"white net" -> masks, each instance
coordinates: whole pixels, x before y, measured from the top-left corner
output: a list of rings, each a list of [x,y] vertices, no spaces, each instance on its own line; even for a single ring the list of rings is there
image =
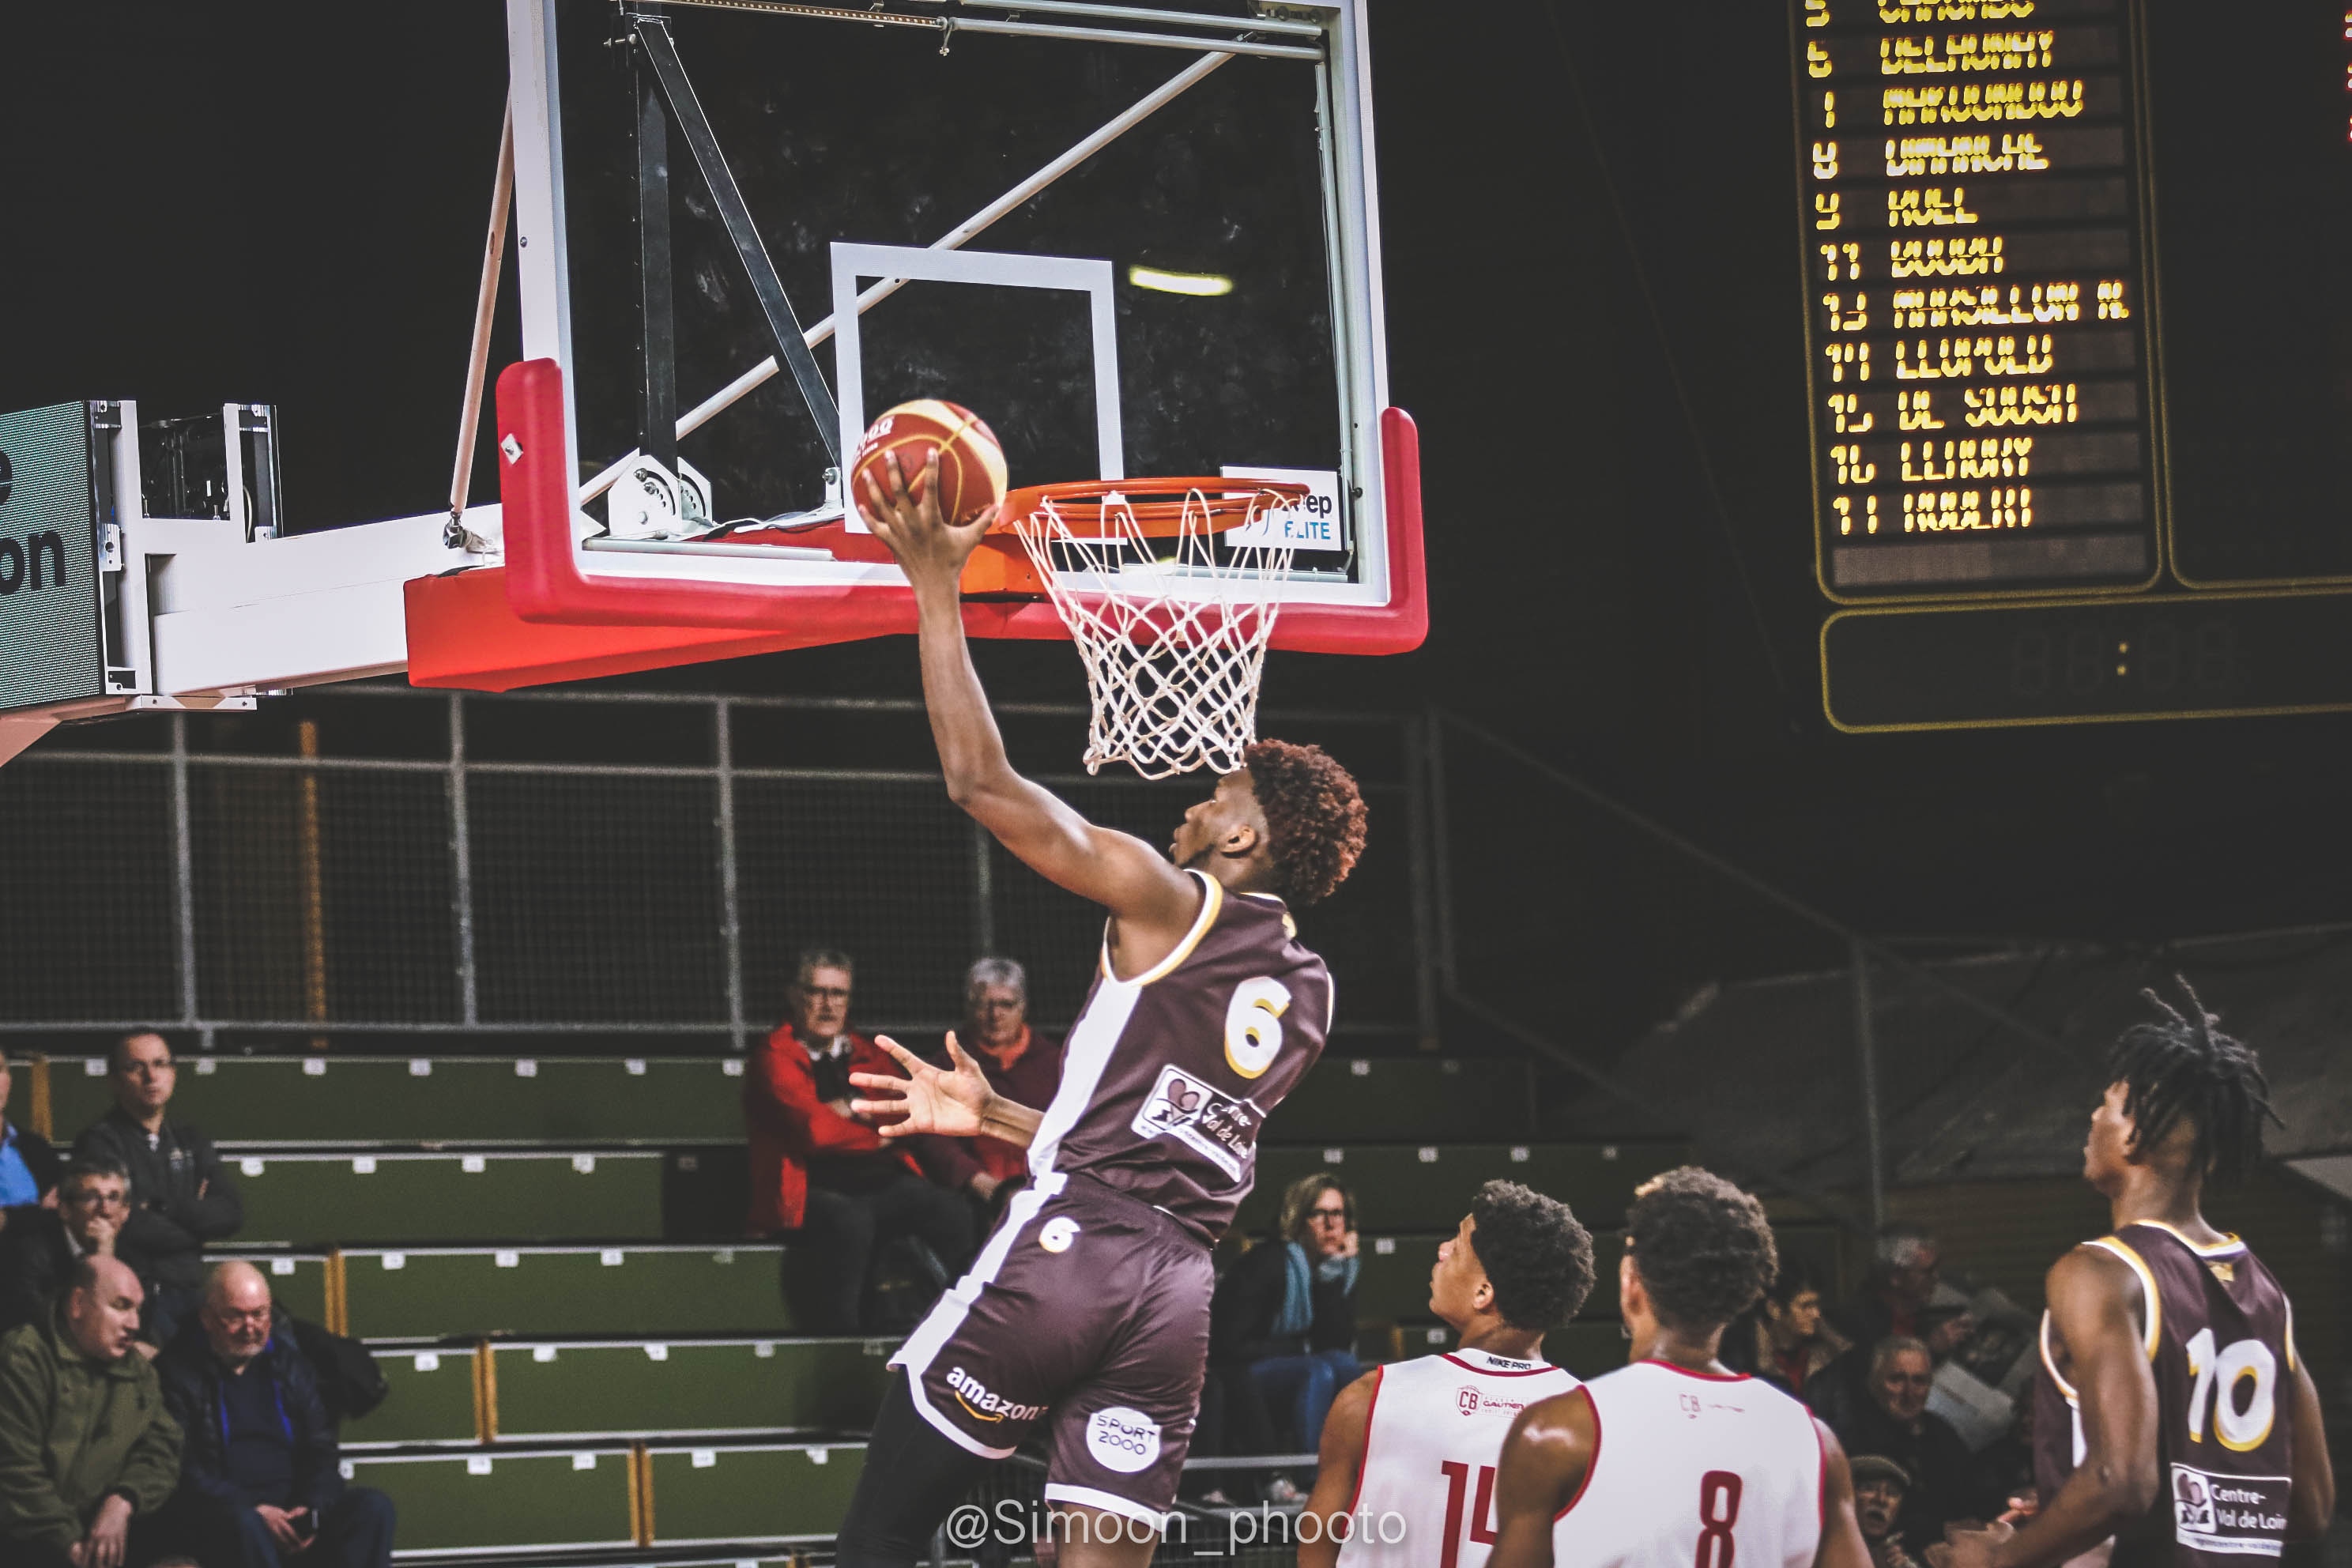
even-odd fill
[[[1245,512],[1244,530],[1284,502],[1270,491],[1211,498],[1197,489],[1147,510],[1177,516],[1174,533],[1150,534],[1129,497],[1117,493],[1059,503],[1048,497],[1013,525],[1080,653],[1088,675],[1091,711],[1085,763],[1089,772],[1122,760],[1146,779],[1160,779],[1204,767],[1222,773],[1238,770],[1255,734],[1257,700],[1265,658],[1280,605],[1273,592],[1290,569],[1295,551],[1290,545],[1218,542],[1217,524]]]

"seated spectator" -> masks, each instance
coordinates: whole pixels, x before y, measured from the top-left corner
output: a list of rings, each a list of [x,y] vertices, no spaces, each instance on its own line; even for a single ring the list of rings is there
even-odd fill
[[[955,1039],[978,1063],[993,1089],[1020,1104],[1041,1108],[1050,1104],[1059,1086],[1063,1054],[1060,1043],[1034,1030],[1028,1021],[1025,970],[1017,961],[990,956],[973,963],[967,973],[964,1026]],[[971,1190],[985,1202],[994,1202],[1001,1185],[1026,1182],[1028,1150],[985,1134],[961,1142],[985,1179],[971,1182]]]
[[[290,1321],[275,1314],[268,1283],[252,1265],[232,1260],[213,1268],[198,1312],[156,1362],[168,1407],[186,1435],[178,1489],[170,1510],[174,1536],[207,1568],[385,1568],[391,1560],[394,1518],[392,1500],[380,1491],[346,1486],[341,1473],[337,1435],[323,1403],[314,1371],[293,1342]]]
[[[1812,1268],[1801,1259],[1784,1258],[1780,1272],[1756,1308],[1736,1321],[1725,1338],[1720,1360],[1734,1370],[1748,1372],[1801,1398],[1809,1383],[1851,1348],[1845,1340],[1823,1321],[1822,1295]]]
[[[234,1236],[244,1221],[240,1198],[210,1140],[194,1126],[167,1119],[166,1110],[177,1080],[172,1048],[159,1034],[141,1031],[122,1037],[111,1052],[110,1079],[116,1107],[81,1133],[73,1147],[77,1159],[111,1160],[130,1173],[130,1210],[120,1238],[121,1251],[138,1267],[149,1290],[144,1336],[152,1345],[166,1344],[198,1304],[203,1279],[203,1246]]]
[[[181,1432],[167,1411],[152,1364],[133,1352],[143,1293],[136,1275],[118,1259],[91,1256],[78,1264],[68,1288],[44,1321],[21,1326],[0,1337],[0,1560],[14,1568],[143,1568],[167,1554],[158,1513],[172,1494],[178,1472]]]
[[[1362,1372],[1354,1353],[1359,1240],[1352,1197],[1333,1175],[1320,1173],[1295,1181],[1284,1193],[1276,1237],[1256,1246],[1232,1265],[1216,1287],[1212,1304],[1211,1363],[1221,1369],[1245,1370],[1247,1384],[1272,1415],[1280,1441],[1290,1452],[1315,1451],[1334,1396]],[[1220,1378],[1225,1385],[1227,1423],[1235,1422],[1234,1378]]]
[[[1850,1463],[1857,1520],[1869,1550],[1873,1568],[1920,1568],[1895,1528],[1911,1479],[1901,1465],[1881,1455],[1853,1455]]]
[[[0,1229],[5,1229],[16,1210],[37,1207],[50,1201],[60,1176],[61,1160],[45,1137],[20,1130],[4,1117],[13,1086],[9,1059],[4,1047],[0,1049]]]
[[[743,1090],[752,1178],[748,1228],[754,1234],[796,1233],[785,1257],[785,1288],[812,1332],[856,1333],[865,1327],[861,1309],[870,1267],[880,1243],[905,1236],[923,1242],[944,1274],[940,1288],[970,1265],[974,1243],[974,1213],[958,1194],[984,1172],[950,1140],[923,1137],[888,1143],[851,1109],[850,1071],[903,1075],[898,1064],[868,1038],[847,1029],[854,973],[850,958],[829,949],[802,954],[789,995],[792,1016],[754,1055]]]
[[[1944,1525],[1958,1521],[1987,1521],[1998,1515],[2001,1502],[1955,1427],[1926,1408],[1934,1373],[1928,1348],[1917,1339],[1893,1335],[1873,1349],[1868,1383],[1870,1398],[1848,1417],[1844,1428],[1832,1427],[1849,1454],[1874,1454],[1893,1460],[1906,1471],[1910,1483],[1900,1507],[1896,1527],[1908,1552],[1923,1559],[1929,1547],[1944,1542]]]
[[[115,1258],[118,1239],[128,1212],[128,1173],[115,1162],[75,1160],[67,1169],[59,1186],[58,1208],[21,1210],[0,1239],[0,1331],[44,1321],[79,1263],[89,1258]],[[123,1258],[137,1272],[135,1258]]]

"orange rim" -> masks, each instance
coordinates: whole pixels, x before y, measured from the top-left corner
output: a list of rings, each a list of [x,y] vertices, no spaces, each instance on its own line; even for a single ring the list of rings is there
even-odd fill
[[[1187,510],[1207,515],[1194,525],[1205,531],[1221,531],[1243,525],[1268,506],[1298,502],[1309,495],[1308,486],[1295,482],[1196,477],[1190,478],[1071,481],[1017,489],[1008,492],[993,532],[1012,531],[1018,521],[1034,516],[1049,500],[1076,536],[1091,537],[1088,527],[1100,528],[1109,496],[1120,496],[1145,537],[1172,537],[1183,531]]]

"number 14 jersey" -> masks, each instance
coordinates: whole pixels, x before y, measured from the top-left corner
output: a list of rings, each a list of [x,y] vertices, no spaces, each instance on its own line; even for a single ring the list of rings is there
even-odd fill
[[[1545,1363],[1507,1359],[1473,1348],[1392,1364],[1380,1369],[1367,1426],[1348,1539],[1339,1556],[1339,1568],[1484,1568],[1496,1538],[1494,1494],[1501,1448],[1513,1419],[1528,1405],[1579,1387],[1579,1381],[1566,1370]]]
[[[1811,1412],[1783,1392],[1753,1377],[1701,1373],[1654,1360],[1637,1363],[1584,1384],[1598,1424],[1598,1444],[1582,1488],[1554,1524],[1554,1563],[1568,1568],[1811,1568],[1822,1530],[1824,1453]]]

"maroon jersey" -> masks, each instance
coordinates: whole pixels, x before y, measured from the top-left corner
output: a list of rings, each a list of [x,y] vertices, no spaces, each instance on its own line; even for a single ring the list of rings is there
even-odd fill
[[[2190,1243],[2168,1226],[2144,1221],[2090,1243],[2127,1263],[2141,1282],[2144,1332],[2158,1393],[2158,1498],[2147,1516],[2118,1532],[2110,1568],[2219,1568],[2246,1555],[2279,1557],[2284,1541],[2292,1467],[2294,1403],[2284,1384],[2297,1366],[2291,1304],[2271,1272],[2235,1237],[2210,1247]],[[2070,1356],[2045,1312],[2035,1396],[2036,1479],[2045,1504],[2082,1461],[2085,1449]]]
[[[1066,1038],[1061,1084],[1031,1142],[1030,1170],[1038,1179],[1054,1173],[1081,1174],[1166,1212],[1209,1240],[1220,1237],[1254,1184],[1257,1136],[1264,1121],[1320,1055],[1330,1022],[1333,985],[1322,960],[1297,942],[1295,924],[1279,898],[1261,893],[1233,893],[1196,870],[1203,897],[1198,916],[1182,942],[1163,962],[1131,980],[1115,976],[1107,946],[1087,1005]]]

